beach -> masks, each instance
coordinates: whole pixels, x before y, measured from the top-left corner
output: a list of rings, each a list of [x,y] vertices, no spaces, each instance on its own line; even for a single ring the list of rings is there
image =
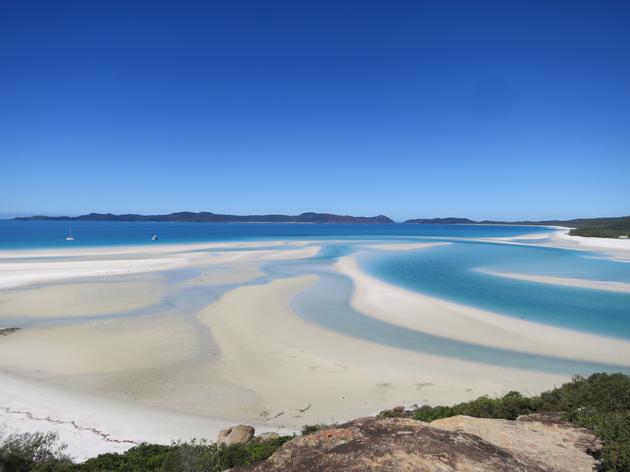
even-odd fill
[[[398,405],[446,404],[517,390],[531,395],[569,380],[571,373],[475,361],[380,343],[349,331],[330,329],[296,309],[295,300],[307,293],[317,294],[324,303],[346,303],[361,316],[408,330],[472,345],[521,353],[617,366],[625,370],[630,364],[630,341],[526,321],[404,289],[364,273],[355,258],[363,251],[390,253],[447,249],[449,242],[356,241],[307,239],[183,244],[126,247],[8,250],[0,252],[0,328],[20,328],[0,333],[0,420],[10,431],[55,430],[69,446],[68,452],[79,460],[99,452],[124,450],[141,441],[164,443],[196,437],[214,440],[218,431],[231,424],[251,424],[259,431],[298,432],[304,424],[340,422]],[[319,283],[327,277],[342,277],[352,283],[349,300],[332,300],[333,294],[317,292]],[[355,253],[335,256],[327,266],[320,259],[333,242],[354,248]],[[603,251],[614,250],[617,260],[630,253],[629,244],[612,247],[605,240],[601,246],[588,246]],[[578,281],[588,289],[618,290],[626,285],[599,287]],[[525,244],[548,245],[550,239],[530,237]],[[535,282],[551,285],[571,282],[542,278]],[[495,276],[519,278],[518,272]],[[565,239],[552,235],[554,245]],[[584,249],[570,242],[566,248]]]

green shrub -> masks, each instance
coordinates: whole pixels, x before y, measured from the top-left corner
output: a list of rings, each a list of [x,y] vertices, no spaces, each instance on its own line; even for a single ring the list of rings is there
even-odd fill
[[[69,459],[63,452],[66,446],[58,444],[58,437],[56,433],[50,432],[46,433],[34,433],[12,434],[6,437],[0,437],[0,471],[23,472],[37,471],[42,472],[53,472],[65,470],[72,464]]]
[[[143,443],[130,449],[123,454],[111,453],[101,454],[96,457],[87,460],[81,464],[75,466],[75,470],[90,472],[113,471],[138,472],[159,471],[167,455],[171,451],[171,446],[167,446]]]
[[[237,444],[229,446],[219,446],[202,441],[178,442],[168,446],[141,444],[121,454],[102,454],[73,467],[72,471],[91,472],[175,472],[179,471],[194,472],[219,472],[236,466],[250,464],[267,458],[283,444],[292,438],[290,435],[264,441],[255,441],[245,444]]]
[[[537,411],[540,405],[540,399],[525,397],[517,392],[510,392],[498,399],[494,399],[484,396],[478,398],[470,402],[462,403],[450,407],[446,406],[440,406],[434,407],[424,406],[418,409],[414,413],[414,418],[421,421],[430,422],[437,419],[458,415],[464,415],[485,418],[496,418],[512,420],[516,419],[519,415],[526,414]]]

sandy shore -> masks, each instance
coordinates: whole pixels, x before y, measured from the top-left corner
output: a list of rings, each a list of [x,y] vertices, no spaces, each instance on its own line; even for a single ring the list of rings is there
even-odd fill
[[[406,328],[461,341],[511,350],[588,361],[630,366],[630,342],[572,331],[522,320],[431,297],[387,284],[362,272],[353,256],[344,256],[335,266],[338,271],[352,279],[355,287],[351,303],[356,310],[374,318]]]
[[[5,428],[4,434],[39,431],[43,432],[52,431],[57,432],[61,442],[68,445],[67,453],[78,462],[105,452],[122,452],[142,442],[169,444],[174,440],[206,439],[214,440],[221,429],[225,428],[227,420],[217,420],[198,415],[180,413],[133,403],[117,401],[49,385],[45,383],[0,373],[0,422]],[[263,426],[257,428],[257,432],[272,431]],[[292,434],[290,430],[283,430],[284,434]]]
[[[540,243],[536,242],[533,244],[554,247],[560,247],[569,249],[594,252],[603,254],[607,258],[620,261],[630,262],[630,239],[600,238],[576,236],[570,236],[568,233],[571,228],[562,228],[547,235],[547,238],[540,240]],[[512,240],[525,239],[520,237],[510,238]]]

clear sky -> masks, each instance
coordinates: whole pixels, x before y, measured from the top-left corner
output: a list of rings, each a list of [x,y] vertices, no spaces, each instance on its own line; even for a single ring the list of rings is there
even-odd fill
[[[630,2],[626,1],[294,1],[170,1],[24,1],[0,1],[0,214],[79,214],[92,211],[159,213],[183,210],[247,213],[322,211],[364,215],[385,214],[394,218],[452,216],[479,218],[558,218],[630,214]]]

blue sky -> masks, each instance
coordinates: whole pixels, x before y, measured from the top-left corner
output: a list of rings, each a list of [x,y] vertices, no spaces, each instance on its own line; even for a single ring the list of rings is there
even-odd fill
[[[204,210],[228,213],[298,213],[311,210],[355,214],[385,214],[394,218],[452,216],[479,218],[557,218],[630,214],[630,1],[595,1],[271,2],[121,2],[8,1],[0,3],[0,214],[77,214],[94,211],[157,213],[185,210]]]

